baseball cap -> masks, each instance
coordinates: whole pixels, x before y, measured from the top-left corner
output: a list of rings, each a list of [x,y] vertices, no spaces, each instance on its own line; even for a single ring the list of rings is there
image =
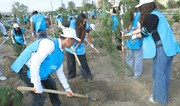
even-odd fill
[[[16,23],[14,23],[13,26],[15,28],[19,27],[20,26]]]
[[[82,41],[77,37],[76,32],[74,29],[70,28],[66,28],[64,29],[63,30],[63,34],[60,35],[67,38],[73,38],[77,40],[78,41]]]
[[[140,0],[140,3],[139,4],[135,6],[137,8],[143,5],[144,4],[150,3],[155,1],[153,0]]]
[[[93,31],[94,29],[95,31],[96,27],[94,24],[90,24],[90,28],[91,27]]]

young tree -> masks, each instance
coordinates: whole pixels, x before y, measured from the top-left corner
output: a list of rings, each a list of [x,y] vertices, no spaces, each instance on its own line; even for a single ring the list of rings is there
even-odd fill
[[[69,10],[74,10],[76,7],[74,2],[70,1],[69,3],[68,1],[68,6]]]
[[[12,6],[12,13],[13,13],[15,20],[17,16],[21,19],[21,25],[23,22],[23,15],[26,14],[27,14],[28,8],[29,7],[23,4],[18,3],[20,2],[15,2]]]

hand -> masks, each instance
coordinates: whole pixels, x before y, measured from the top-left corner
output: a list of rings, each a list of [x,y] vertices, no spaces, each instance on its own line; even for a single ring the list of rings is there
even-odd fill
[[[12,41],[13,45],[15,42],[13,39]]]
[[[73,93],[70,87],[68,88],[66,88],[65,91],[66,93],[67,91],[67,95],[65,96],[72,97],[73,95]]]
[[[32,36],[35,36],[35,34],[36,33],[32,32]]]
[[[25,40],[24,42],[25,46],[27,43]]]
[[[34,84],[34,93],[37,93],[42,94],[44,90],[43,89],[41,85],[42,84]]]
[[[4,35],[3,38],[3,39],[7,41],[9,38],[9,36],[8,35]]]
[[[94,48],[94,45],[92,44],[89,45],[93,48]]]
[[[138,37],[135,35],[134,35],[132,36],[132,40],[134,40]]]

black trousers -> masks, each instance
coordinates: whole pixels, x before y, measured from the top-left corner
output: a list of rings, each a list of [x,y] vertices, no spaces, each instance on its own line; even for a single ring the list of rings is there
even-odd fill
[[[76,77],[76,63],[75,60],[76,62],[74,54],[72,54],[68,52],[66,52],[67,60],[68,74],[68,78],[72,78]],[[91,75],[91,72],[87,62],[86,55],[86,54],[82,55],[77,55],[80,61],[82,67],[85,71],[88,77],[88,79]]]
[[[33,96],[32,101],[32,106],[43,106],[44,103],[46,98],[46,93],[38,94],[37,94],[33,92],[31,92],[32,96]],[[34,87],[34,86],[31,82],[27,75],[27,71],[28,69],[26,65],[24,65],[20,72],[18,74],[20,79],[29,87]],[[48,89],[57,90],[56,84],[54,79],[50,76],[45,80],[41,81],[42,82],[42,86],[44,86],[44,88]],[[61,104],[61,102],[59,98],[58,94],[54,94],[48,93],[49,95],[50,100],[53,106],[60,106]]]

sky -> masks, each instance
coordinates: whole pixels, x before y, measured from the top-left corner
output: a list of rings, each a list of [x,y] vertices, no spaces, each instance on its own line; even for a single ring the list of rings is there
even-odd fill
[[[73,1],[75,3],[76,7],[78,7],[82,5],[82,0],[0,0],[0,12],[11,12],[12,6],[13,3],[15,2],[19,2],[27,6],[28,6],[28,11],[31,12],[32,10],[45,11],[49,11],[58,9],[61,5],[61,1],[63,1],[64,5],[65,3],[66,9],[69,1]],[[52,9],[51,6],[51,2],[52,4]]]

